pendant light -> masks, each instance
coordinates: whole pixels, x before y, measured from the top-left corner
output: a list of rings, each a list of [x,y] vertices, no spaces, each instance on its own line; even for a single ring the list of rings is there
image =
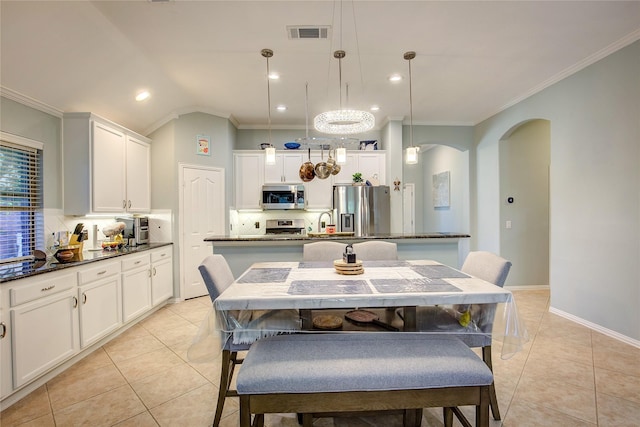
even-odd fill
[[[314,128],[322,133],[345,135],[363,133],[373,128],[375,124],[375,117],[370,113],[366,111],[342,108],[342,59],[346,56],[346,52],[341,49],[335,51],[333,55],[339,61],[339,83],[340,109],[321,113],[314,118]],[[342,1],[340,7],[340,47],[342,47]],[[355,23],[355,13],[354,15],[354,25]]]
[[[269,77],[270,73],[269,64],[269,60],[273,55],[273,51],[270,49],[262,49],[261,52],[262,56],[266,58],[267,93],[268,109],[268,140],[269,146],[265,150],[265,163],[268,165],[275,165],[276,161],[276,152],[275,148],[272,143],[271,132],[271,119],[270,96],[270,81]]]
[[[336,163],[341,164],[345,164],[346,162],[346,148],[344,147],[338,147],[336,150]]]
[[[412,81],[411,64],[411,60],[415,58],[416,53],[412,51],[404,53],[404,59],[408,61],[409,67],[409,89],[410,111],[410,145],[406,151],[406,164],[418,164],[418,155],[419,147],[413,146],[413,127],[412,96]]]

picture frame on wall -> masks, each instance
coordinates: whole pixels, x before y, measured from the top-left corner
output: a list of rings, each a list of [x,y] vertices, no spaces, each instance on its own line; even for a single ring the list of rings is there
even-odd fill
[[[432,192],[433,202],[434,208],[446,208],[450,207],[450,171],[445,171],[440,173],[432,175]]]
[[[196,140],[196,154],[199,155],[205,156],[209,156],[211,155],[210,144],[210,137],[205,135],[197,135]]]

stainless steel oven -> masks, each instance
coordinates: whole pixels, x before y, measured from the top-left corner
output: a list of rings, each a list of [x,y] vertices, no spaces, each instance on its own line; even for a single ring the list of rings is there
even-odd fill
[[[305,209],[305,194],[304,185],[300,184],[287,185],[283,184],[279,185],[264,185],[262,188],[262,196],[261,203],[264,210],[278,210]]]

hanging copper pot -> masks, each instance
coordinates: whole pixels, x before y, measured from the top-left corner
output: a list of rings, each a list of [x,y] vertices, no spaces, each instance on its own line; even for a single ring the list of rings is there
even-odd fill
[[[315,173],[314,165],[311,161],[310,154],[310,147],[308,151],[309,160],[301,165],[299,172],[300,179],[304,182],[308,182],[313,180],[316,174]]]
[[[326,162],[324,162],[323,155],[323,147],[321,147],[321,161],[316,164],[315,167],[315,175],[320,179],[325,179],[329,177],[331,173],[331,171],[328,166]]]

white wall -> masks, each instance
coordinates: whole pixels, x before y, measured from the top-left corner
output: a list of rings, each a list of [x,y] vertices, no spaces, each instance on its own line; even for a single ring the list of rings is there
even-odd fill
[[[613,54],[476,126],[477,166],[477,227],[473,234],[475,248],[499,251],[499,175],[498,143],[513,126],[528,120],[539,118],[549,119],[551,125],[550,146],[550,270],[551,304],[553,308],[635,340],[640,340],[640,179],[640,42],[636,42]]]

